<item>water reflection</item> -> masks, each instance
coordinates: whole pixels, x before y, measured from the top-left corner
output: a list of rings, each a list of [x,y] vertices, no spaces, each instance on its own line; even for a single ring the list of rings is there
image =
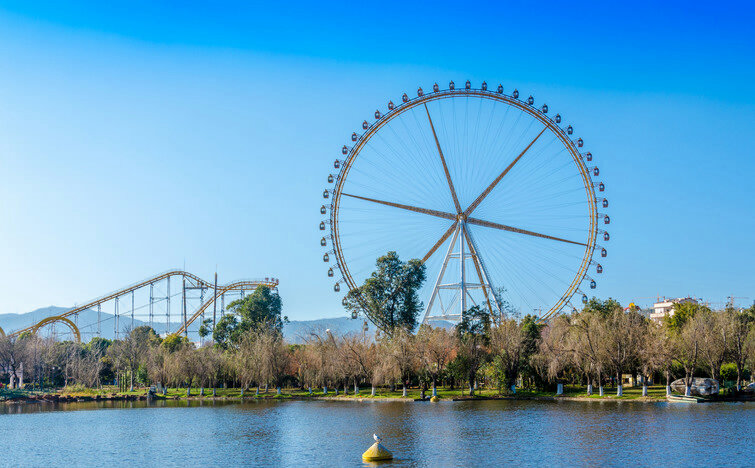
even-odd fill
[[[571,466],[576,465],[645,465],[703,459],[714,465],[749,465],[751,460],[747,452],[755,443],[751,429],[755,404],[670,405],[666,403],[501,401],[418,403],[299,401],[251,401],[240,404],[220,400],[192,401],[156,401],[11,404],[0,405],[0,440],[9,465],[97,465],[110,464],[187,465],[328,466],[378,466],[361,462],[361,453],[372,444],[372,433],[378,433],[397,458],[379,466],[497,466],[508,464]]]

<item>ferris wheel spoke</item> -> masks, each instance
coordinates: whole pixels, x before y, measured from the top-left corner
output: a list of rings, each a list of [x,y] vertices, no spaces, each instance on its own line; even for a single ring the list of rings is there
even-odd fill
[[[548,127],[544,127],[540,132],[504,170],[475,200],[464,212],[464,215],[467,216],[472,213],[502,179],[524,155],[540,137]]]
[[[449,187],[454,203],[457,213],[461,213],[461,208],[446,162],[438,140],[436,132],[426,104],[424,105],[434,138],[438,151]]]
[[[424,263],[428,260],[441,245],[446,241],[449,236],[453,233],[457,226],[457,222],[455,221],[437,242],[433,246],[423,258],[422,261]]]
[[[539,233],[514,227],[502,224],[482,220],[475,218],[467,218],[468,223],[512,232],[548,239],[554,240],[576,245],[587,246],[586,244],[557,237]]]
[[[423,208],[375,199],[346,193],[342,193],[343,196],[359,199],[389,206],[414,212],[421,213],[445,219],[456,220],[456,215],[436,210]]]

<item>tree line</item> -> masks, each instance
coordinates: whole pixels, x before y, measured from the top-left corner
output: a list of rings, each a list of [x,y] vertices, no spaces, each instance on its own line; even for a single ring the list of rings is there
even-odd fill
[[[421,325],[416,333],[401,325],[376,337],[363,333],[338,334],[327,331],[311,331],[302,344],[287,344],[281,332],[282,323],[262,314],[254,322],[243,312],[254,300],[251,295],[229,310],[241,332],[223,334],[219,329],[217,339],[201,347],[175,334],[162,339],[149,326],[134,328],[121,340],[92,339],[89,343],[59,342],[34,335],[0,339],[0,365],[9,370],[23,361],[27,386],[62,387],[74,385],[97,387],[119,380],[122,387],[156,385],[205,390],[225,386],[265,392],[271,387],[279,391],[284,387],[329,394],[368,392],[375,394],[378,388],[402,389],[405,396],[408,386],[433,391],[439,386],[467,388],[470,395],[483,386],[506,394],[519,388],[552,389],[558,382],[587,386],[588,394],[610,383],[621,393],[622,375],[631,374],[646,385],[653,378],[665,379],[684,378],[688,386],[696,375],[734,381],[740,387],[755,365],[755,309],[714,311],[697,304],[678,304],[673,316],[658,324],[632,309],[625,310],[615,300],[591,300],[581,312],[555,317],[544,325],[531,316],[494,319],[479,307],[472,307],[454,329]]]
[[[461,322],[453,327],[417,326],[422,304],[416,295],[425,277],[424,265],[417,261],[401,262],[393,251],[377,259],[377,268],[364,285],[348,293],[344,306],[355,314],[368,317],[378,328],[374,336],[364,333],[341,334],[314,329],[297,344],[288,343],[283,336],[282,302],[278,293],[262,285],[247,297],[229,304],[226,313],[215,325],[210,319],[201,324],[200,335],[210,338],[203,346],[176,335],[160,337],[148,326],[134,328],[118,341],[96,338],[87,343],[59,342],[28,333],[16,338],[0,337],[0,372],[13,375],[22,362],[26,382],[34,386],[49,387],[81,386],[98,387],[117,381],[122,389],[151,385],[191,388],[214,389],[220,386],[267,392],[270,386],[280,392],[283,387],[328,394],[368,389],[374,395],[379,388],[418,388],[435,393],[437,387],[466,388],[471,396],[481,387],[508,393],[520,388],[550,390],[565,384],[586,386],[588,394],[611,383],[621,396],[623,376],[630,375],[645,386],[651,381],[683,378],[689,392],[694,377],[710,377],[720,381],[734,381],[738,390],[755,368],[755,306],[741,311],[730,307],[717,311],[693,302],[675,304],[674,314],[655,323],[634,307],[624,308],[615,300],[590,299],[581,311],[555,317],[543,324],[533,316],[520,317],[502,303],[503,316],[494,316],[476,305],[463,313]]]

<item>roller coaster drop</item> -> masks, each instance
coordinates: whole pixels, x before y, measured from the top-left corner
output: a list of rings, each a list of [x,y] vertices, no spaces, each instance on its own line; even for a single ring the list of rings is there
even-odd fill
[[[118,339],[121,314],[119,314],[119,299],[131,295],[130,319],[133,327],[135,315],[134,297],[135,292],[149,287],[149,325],[153,327],[154,305],[161,301],[166,301],[166,334],[170,334],[170,298],[170,278],[181,277],[182,283],[182,291],[173,295],[181,295],[182,320],[180,326],[173,334],[183,334],[188,337],[189,326],[199,318],[203,319],[209,307],[213,307],[213,324],[216,320],[218,298],[221,302],[221,315],[225,305],[225,295],[237,293],[243,298],[245,291],[254,291],[260,284],[276,290],[279,283],[277,278],[241,280],[224,285],[217,285],[217,273],[214,282],[207,281],[191,273],[181,270],[170,270],[120,289],[75,307],[61,314],[47,317],[31,326],[7,334],[11,337],[18,336],[26,332],[35,333],[44,326],[55,323],[64,323],[71,331],[76,341],[81,341],[81,333],[76,323],[68,317],[77,318],[80,312],[97,309],[96,335],[101,337],[102,311],[102,304],[112,301],[114,306],[114,334]],[[200,290],[199,307],[189,316],[187,306],[187,291]],[[164,281],[167,287],[167,296],[155,297],[154,286]],[[209,298],[204,300],[205,291],[211,291]],[[0,327],[0,336],[6,335]]]

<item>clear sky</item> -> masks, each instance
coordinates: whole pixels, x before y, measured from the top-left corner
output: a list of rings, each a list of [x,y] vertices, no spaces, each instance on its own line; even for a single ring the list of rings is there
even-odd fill
[[[358,2],[250,5],[246,2],[105,2],[77,3],[0,1],[0,290],[3,312],[19,313],[49,305],[72,305],[164,270],[181,267],[209,279],[217,266],[221,283],[242,277],[279,276],[286,314],[294,320],[345,315],[320,256],[319,208],[328,173],[352,131],[390,100],[448,80],[499,83],[535,96],[574,125],[599,162],[611,204],[611,243],[596,295],[647,304],[656,296],[692,295],[720,303],[729,295],[755,300],[755,183],[755,44],[753,7],[745,3],[626,4],[561,2],[551,4],[455,3]]]

